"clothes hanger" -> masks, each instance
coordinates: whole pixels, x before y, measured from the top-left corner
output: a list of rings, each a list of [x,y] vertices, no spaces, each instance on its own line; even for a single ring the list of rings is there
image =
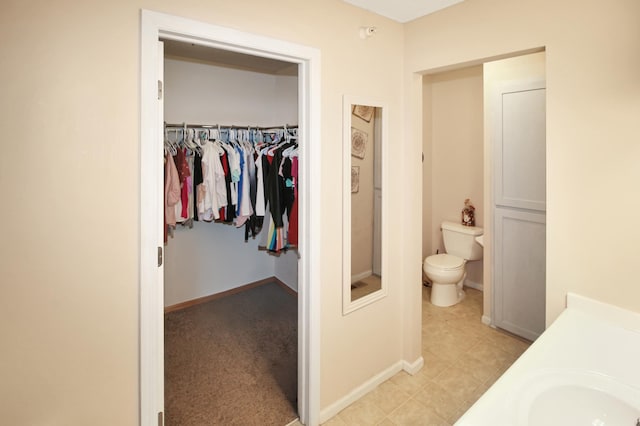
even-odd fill
[[[287,148],[282,152],[282,156],[285,157],[289,157],[294,156],[293,153],[297,154],[298,146],[299,145],[295,144]]]
[[[179,142],[178,129],[169,129],[165,128],[165,152],[169,152],[173,155],[177,155],[177,146]],[[171,140],[171,135],[172,131],[174,134],[175,140]]]

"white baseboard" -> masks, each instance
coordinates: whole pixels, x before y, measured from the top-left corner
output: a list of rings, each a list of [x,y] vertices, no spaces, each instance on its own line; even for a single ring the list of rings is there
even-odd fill
[[[465,280],[464,285],[464,286],[475,289],[481,291],[483,291],[483,284],[475,282],[469,280]]]
[[[483,324],[491,326],[492,325],[492,321],[490,317],[485,315],[483,315],[481,319],[481,320]]]
[[[351,280],[351,282],[352,284],[363,279],[368,277],[372,275],[372,270],[368,270],[366,271],[365,271],[355,275],[352,275]]]
[[[405,361],[399,361],[356,388],[342,398],[325,408],[321,410],[319,419],[321,424],[324,423],[336,415],[341,411],[356,401],[399,372],[406,368],[404,367],[407,366],[412,367],[417,363],[409,364]]]
[[[403,370],[407,372],[408,374],[413,375],[417,374],[422,368],[424,365],[424,359],[421,355],[417,360],[412,363],[406,362],[408,361],[403,361]]]

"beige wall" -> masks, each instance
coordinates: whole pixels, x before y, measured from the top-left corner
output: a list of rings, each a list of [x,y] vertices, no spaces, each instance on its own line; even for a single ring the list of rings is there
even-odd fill
[[[422,240],[422,259],[434,252],[433,251],[432,241],[439,235],[433,232],[432,225],[432,199],[433,195],[432,180],[432,130],[433,126],[432,117],[432,84],[429,83],[430,78],[426,75],[421,81],[423,92],[420,100],[422,104],[422,134],[423,141],[421,149],[422,157]]]
[[[423,227],[429,240],[423,243],[423,257],[439,252],[445,252],[441,229],[441,222],[446,221],[460,222],[465,199],[469,198],[476,208],[476,226],[482,227],[484,223],[483,218],[483,180],[484,174],[483,151],[483,74],[482,65],[467,68],[424,76],[423,102],[425,121],[431,124],[424,128],[423,152],[429,151],[430,162],[423,163],[423,197],[428,201],[423,203]],[[482,261],[467,263],[467,280],[477,284],[482,284]]]
[[[391,164],[402,164],[403,127],[402,78],[402,26],[336,0],[287,1],[196,1],[135,0],[50,2],[34,0],[4,4],[0,22],[3,50],[0,80],[4,82],[0,105],[0,115],[6,136],[2,141],[4,153],[0,158],[0,189],[5,207],[1,219],[5,225],[0,263],[0,298],[2,349],[0,353],[0,398],[4,423],[18,425],[134,425],[138,423],[139,353],[139,132],[140,7],[147,8],[316,47],[321,51],[322,208],[321,275],[321,407],[326,407],[398,360],[416,361],[419,338],[413,330],[412,345],[404,345],[402,300],[404,277],[402,232],[390,233],[390,275],[395,278],[386,298],[349,315],[342,316],[341,237],[341,174],[336,166],[342,147],[342,95],[378,98],[389,105],[389,132],[398,136],[391,141]],[[358,37],[359,26],[374,25],[380,32],[366,41]],[[402,191],[389,193],[389,203],[402,205]],[[398,188],[405,180],[393,175],[389,186]],[[330,31],[318,31],[318,22],[330,22]]]
[[[502,111],[497,108],[495,97],[497,89],[504,83],[516,81],[545,81],[545,52],[539,52],[485,63],[483,67],[484,95],[484,126],[485,174],[484,184],[485,192],[485,201],[484,212],[486,217],[491,219],[485,221],[485,232],[483,265],[484,263],[484,316],[492,318],[492,279],[493,225],[493,195],[492,166],[494,158],[494,154],[492,149],[495,132],[496,115]]]
[[[640,312],[640,289],[636,277],[637,242],[640,238],[640,228],[632,225],[632,214],[640,208],[637,185],[640,180],[640,152],[638,119],[640,111],[640,2],[633,0],[618,0],[611,2],[582,1],[526,0],[515,2],[504,0],[477,0],[462,3],[405,25],[406,111],[421,110],[421,86],[415,73],[481,62],[486,59],[542,47],[546,48],[547,113],[547,325],[555,319],[564,306],[566,292],[571,291]],[[421,168],[416,154],[421,147],[421,123],[414,115],[407,115],[408,145],[405,158],[407,172],[416,174]],[[418,239],[407,238],[406,251],[421,249]],[[411,185],[407,190],[407,199],[414,200],[409,194],[421,194],[421,185]],[[407,222],[411,223],[420,218],[418,213],[408,213]],[[421,204],[417,200],[408,210],[417,211]]]

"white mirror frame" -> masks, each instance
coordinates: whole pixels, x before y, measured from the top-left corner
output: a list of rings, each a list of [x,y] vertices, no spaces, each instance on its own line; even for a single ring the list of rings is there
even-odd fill
[[[342,158],[343,172],[343,230],[342,234],[343,240],[342,282],[343,292],[343,315],[353,312],[385,297],[388,292],[387,262],[388,256],[386,245],[388,238],[387,226],[388,210],[388,167],[389,160],[388,149],[388,118],[389,112],[386,104],[374,99],[363,97],[343,95],[343,154]],[[351,297],[351,166],[351,118],[353,105],[364,105],[379,108],[380,112],[381,156],[382,183],[381,222],[381,289],[353,301]]]

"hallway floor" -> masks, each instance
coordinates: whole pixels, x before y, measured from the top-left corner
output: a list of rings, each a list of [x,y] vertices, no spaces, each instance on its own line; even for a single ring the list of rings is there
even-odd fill
[[[444,308],[436,307],[429,302],[430,288],[423,287],[422,335],[424,366],[414,377],[402,371],[350,406],[324,424],[328,426],[357,425],[407,426],[412,425],[452,425],[495,381],[529,346],[529,342],[482,324],[482,292],[472,289],[466,289],[466,297],[462,302],[452,307]]]

